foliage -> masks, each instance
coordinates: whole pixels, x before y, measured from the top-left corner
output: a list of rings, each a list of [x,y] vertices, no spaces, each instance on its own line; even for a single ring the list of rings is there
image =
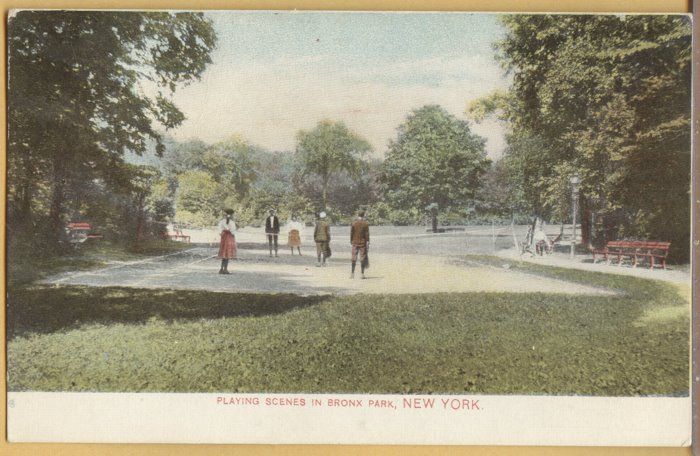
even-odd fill
[[[276,294],[246,294],[98,287],[30,287],[14,291],[8,313],[8,390],[13,391],[38,390],[46,391],[183,392],[227,391],[236,392],[376,393],[413,394],[447,393],[596,395],[601,396],[689,395],[689,303],[672,284],[630,277],[510,263],[510,268],[624,292],[618,295],[580,296],[540,293],[449,293],[406,295],[304,296]],[[503,259],[493,259],[495,266],[502,267]],[[487,263],[485,257],[468,260]]]
[[[489,165],[481,179],[481,184],[477,191],[475,199],[475,211],[481,215],[500,216],[512,216],[521,209],[519,202],[518,191],[520,188],[513,180],[510,169],[506,166],[506,160],[499,160]]]
[[[296,154],[300,169],[302,178],[311,175],[317,176],[321,181],[321,198],[322,210],[328,206],[328,190],[332,178],[343,171],[354,177],[358,176],[363,168],[363,157],[372,150],[370,144],[363,138],[348,129],[343,123],[325,120],[318,123],[316,127],[309,131],[302,130],[297,133],[297,143]]]
[[[175,190],[177,186],[176,177],[184,172],[198,169],[203,171],[202,157],[210,146],[204,142],[198,139],[190,140],[182,142],[177,141],[170,137],[166,137],[164,141],[165,147],[163,154],[157,162],[161,167],[163,173],[171,179],[171,190]]]
[[[110,191],[115,180],[129,179],[130,167],[124,165],[123,155],[127,150],[139,154],[147,150],[148,140],[155,141],[158,154],[164,149],[158,128],[172,128],[184,121],[184,116],[169,99],[178,86],[198,79],[210,61],[209,56],[216,42],[211,23],[200,13],[69,11],[18,11],[8,21],[8,84],[8,168],[10,185],[8,195],[11,228],[34,230],[42,226],[48,227],[46,237],[56,245],[69,213],[77,208],[71,196],[97,178]]]
[[[168,140],[162,166],[167,178],[171,195],[178,209],[173,218],[178,222],[198,226],[211,226],[220,217],[222,208],[229,207],[235,210],[235,220],[240,226],[261,224],[270,209],[275,208],[283,219],[290,217],[292,213],[303,214],[310,220],[314,211],[310,201],[296,188],[294,179],[296,168],[293,153],[267,151],[237,136],[233,136],[228,139],[212,145],[199,141],[180,142]]]
[[[499,45],[500,58],[514,80],[509,96],[496,95],[470,107],[476,118],[496,111],[512,125],[507,156],[509,167],[515,171],[525,202],[535,214],[562,217],[567,213],[571,196],[567,180],[576,171],[582,178],[580,205],[585,220],[592,211],[596,213],[604,240],[624,236],[630,236],[671,241],[677,259],[687,258],[689,236],[691,24],[686,16],[513,15],[503,17],[508,33]]]
[[[423,212],[428,205],[436,203],[440,210],[452,208],[464,209],[473,204],[480,184],[480,179],[486,170],[489,162],[484,151],[485,140],[471,133],[467,122],[459,120],[437,105],[429,105],[413,111],[398,129],[398,138],[391,142],[383,166],[381,180],[386,199],[394,208]]]
[[[146,208],[149,213],[153,215],[153,219],[159,222],[164,222],[172,219],[175,213],[174,202],[170,192],[168,180],[160,176],[151,182],[149,190],[146,197]]]
[[[306,220],[313,220],[314,206],[302,187],[297,171],[298,166],[295,160],[295,154],[288,152],[258,153],[255,160],[256,166],[256,178],[252,185],[252,189],[248,200],[258,224],[262,224],[265,217],[270,209],[276,209],[280,220],[288,220],[293,214],[299,216]]]
[[[178,184],[176,208],[176,217],[178,221],[189,224],[201,226],[208,226],[216,224],[222,213],[224,192],[222,186],[209,173],[199,170],[192,170],[184,172],[178,176]]]
[[[400,209],[392,207],[387,201],[379,201],[367,207],[367,215],[374,225],[390,225],[401,226],[418,225],[422,223],[423,216],[423,212],[415,209]]]
[[[198,157],[200,162],[193,164],[193,168],[204,170],[216,181],[222,184],[228,191],[237,195],[246,195],[256,176],[255,163],[255,157],[259,152],[259,148],[252,145],[246,140],[238,136],[232,136],[209,147]]]

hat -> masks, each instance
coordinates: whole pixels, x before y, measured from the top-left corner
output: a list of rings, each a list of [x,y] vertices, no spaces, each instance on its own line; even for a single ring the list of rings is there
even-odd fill
[[[233,211],[235,210],[228,208],[224,210],[225,213],[229,215],[231,215],[235,212]]]
[[[325,218],[327,214],[325,213],[327,212],[322,211],[321,213],[320,211],[319,217],[321,218]]]

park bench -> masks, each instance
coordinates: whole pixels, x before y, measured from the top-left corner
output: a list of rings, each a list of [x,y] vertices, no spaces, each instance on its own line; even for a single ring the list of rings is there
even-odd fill
[[[190,243],[190,236],[188,235],[183,234],[181,230],[177,229],[172,233],[167,233],[165,234],[165,238],[170,240],[177,241],[181,241],[186,243]]]
[[[89,239],[102,239],[102,234],[92,232],[92,225],[87,222],[69,222],[67,225],[67,229],[69,233],[70,237],[70,242],[75,243],[81,243],[86,241]]]
[[[618,267],[622,262],[626,258],[630,260],[632,267],[636,267],[642,260],[646,259],[651,270],[655,265],[660,263],[664,270],[666,267],[666,259],[671,242],[647,241],[610,241],[602,248],[589,248],[593,256],[593,263],[596,263],[596,255],[601,255],[608,265],[612,258],[617,258]]]

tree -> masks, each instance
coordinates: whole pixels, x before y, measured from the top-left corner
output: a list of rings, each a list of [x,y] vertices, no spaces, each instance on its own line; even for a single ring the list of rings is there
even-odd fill
[[[178,176],[178,189],[176,195],[176,217],[178,221],[200,226],[207,226],[215,223],[223,208],[225,192],[221,185],[207,172],[198,170],[186,171]]]
[[[561,212],[568,203],[568,177],[576,171],[582,178],[579,204],[584,236],[593,231],[590,222],[594,212],[603,226],[603,241],[622,236],[647,237],[672,241],[676,258],[687,257],[689,236],[690,132],[691,25],[689,18],[682,16],[582,16],[516,15],[503,18],[508,33],[499,45],[500,59],[514,78],[510,93],[492,106],[501,108],[512,129],[510,153],[522,153],[523,140],[541,144],[541,153],[521,154],[517,160],[529,170],[530,191],[539,193],[539,210]],[[472,112],[479,115],[489,110],[488,102],[472,106]]]
[[[439,106],[429,105],[413,111],[398,129],[398,138],[391,142],[385,160],[381,179],[385,196],[393,207],[406,210],[430,211],[433,219],[433,229],[437,228],[437,211],[448,209],[455,206],[463,208],[473,203],[482,176],[489,164],[485,151],[485,140],[471,133],[467,122],[458,119]]]
[[[342,122],[335,122],[328,120],[320,121],[313,130],[307,131],[303,130],[298,132],[297,139],[296,157],[300,164],[303,175],[317,175],[321,180],[322,202],[324,209],[328,204],[328,191],[331,177],[343,170],[356,177],[362,168],[362,159],[372,148],[367,141],[348,129]]]
[[[271,152],[259,151],[255,157],[255,179],[251,186],[248,203],[256,220],[260,221],[264,219],[269,209],[276,208],[280,219],[285,219],[294,214],[307,217],[314,212],[313,204],[304,194],[301,188],[298,188],[295,178],[297,170],[297,166],[295,162],[295,154],[288,152]]]
[[[160,154],[163,148],[159,127],[174,128],[185,119],[170,99],[177,86],[198,79],[208,64],[216,38],[210,21],[200,13],[70,11],[20,11],[10,18],[8,28],[9,83],[8,89],[8,168],[13,184],[10,188],[11,223],[30,224],[35,216],[48,220],[52,239],[57,242],[71,201],[66,198],[72,188],[81,186],[92,179],[103,178],[107,181],[116,171],[129,169],[121,166],[125,150],[141,154],[148,149],[148,141],[156,141],[156,151]]]
[[[182,173],[196,169],[203,169],[202,157],[211,146],[198,139],[194,139],[182,142],[179,142],[169,137],[164,141],[165,149],[159,162],[164,173],[170,177],[174,177]]]
[[[475,199],[475,208],[478,213],[488,215],[492,217],[510,217],[515,214],[521,204],[521,200],[517,194],[519,187],[514,184],[510,168],[505,160],[499,160],[490,164],[482,177],[480,186],[477,191]]]
[[[157,223],[156,234],[166,234],[165,226],[167,222],[172,220],[175,214],[174,202],[167,179],[158,172],[150,182],[150,190],[146,199],[146,210]]]
[[[148,221],[149,216],[153,218],[152,222],[163,223],[165,220],[155,220],[158,215],[164,215],[162,211],[167,211],[166,206],[168,200],[164,200],[163,195],[154,191],[162,190],[158,184],[161,176],[157,169],[149,166],[138,166],[126,164],[133,169],[128,174],[132,176],[129,183],[130,190],[130,194],[132,201],[131,205],[134,209],[135,215],[134,243],[133,247],[138,250],[142,241],[145,227]]]
[[[236,194],[243,196],[247,195],[256,176],[255,167],[255,158],[262,150],[239,136],[232,136],[227,139],[219,142],[207,149],[201,157],[202,163],[202,168],[210,173],[214,179],[226,186],[235,189]]]

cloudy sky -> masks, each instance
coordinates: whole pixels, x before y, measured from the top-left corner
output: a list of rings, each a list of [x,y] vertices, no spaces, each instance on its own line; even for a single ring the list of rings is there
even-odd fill
[[[493,56],[492,44],[502,36],[503,31],[495,15],[454,13],[438,14],[402,13],[216,12],[209,13],[218,36],[218,45],[212,56],[213,62],[200,81],[178,90],[173,99],[187,117],[183,125],[169,133],[179,140],[198,138],[208,142],[214,142],[234,134],[242,135],[254,143],[273,150],[294,150],[296,131],[313,128],[321,119],[339,120],[370,141],[378,155],[383,154],[390,139],[396,137],[396,127],[403,122],[410,111],[426,104],[440,104],[457,117],[465,119],[464,110],[469,102],[499,88],[507,88],[508,81]],[[472,126],[473,131],[487,139],[487,151],[492,158],[499,156],[504,146],[503,127],[494,121]]]

